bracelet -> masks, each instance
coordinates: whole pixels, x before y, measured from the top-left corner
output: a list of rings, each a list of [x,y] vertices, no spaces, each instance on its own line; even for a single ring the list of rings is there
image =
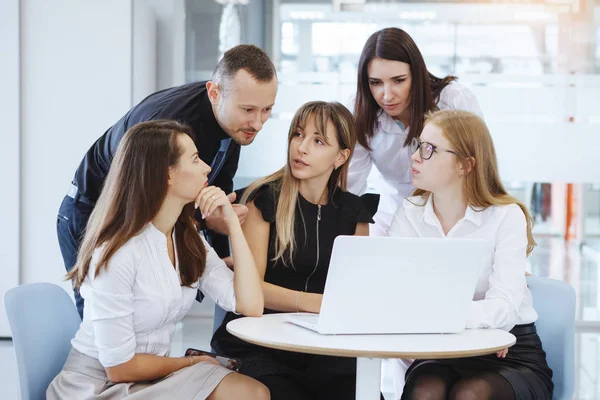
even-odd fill
[[[188,356],[185,358],[188,358],[190,363],[189,367],[190,366],[194,365],[194,361],[193,356]]]
[[[299,303],[300,295],[304,292],[299,291],[297,295],[296,302],[296,313],[299,313]]]

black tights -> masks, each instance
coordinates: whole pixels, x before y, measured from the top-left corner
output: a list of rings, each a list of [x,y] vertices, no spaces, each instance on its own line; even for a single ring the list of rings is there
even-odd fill
[[[343,376],[339,377],[331,376],[327,379],[319,379],[315,380],[305,379],[303,380],[296,377],[283,375],[269,375],[256,378],[270,389],[271,400],[354,400],[356,396],[356,379],[354,376],[346,377]],[[383,394],[379,399],[384,400]]]
[[[468,377],[462,377],[451,367],[438,364],[423,364],[411,373],[410,378],[407,382],[401,400],[515,400],[515,395],[512,386],[502,375],[494,372],[481,372]]]

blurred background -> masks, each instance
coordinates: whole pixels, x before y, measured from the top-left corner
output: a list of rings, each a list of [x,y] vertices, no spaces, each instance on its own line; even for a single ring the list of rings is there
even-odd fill
[[[8,288],[30,282],[54,282],[70,291],[70,285],[63,281],[64,269],[56,237],[56,213],[81,158],[90,145],[130,108],[153,91],[193,81],[209,79],[222,52],[240,43],[256,44],[268,52],[278,69],[280,87],[272,116],[251,146],[243,148],[235,186],[239,187],[284,165],[287,132],[292,115],[300,105],[309,100],[337,100],[346,104],[355,91],[358,59],[366,38],[376,30],[392,26],[404,29],[415,39],[431,72],[437,76],[454,75],[476,94],[495,142],[502,177],[509,191],[529,206],[537,223],[534,232],[539,245],[529,259],[529,272],[570,282],[577,291],[576,386],[578,399],[600,399],[600,275],[600,19],[600,0],[417,1],[367,0],[51,0],[1,0],[0,5],[0,145],[0,183],[0,338],[0,380],[0,399],[18,399],[18,381],[8,325],[1,297]],[[191,346],[208,348],[213,305],[206,301],[196,305],[177,330],[174,356]],[[391,399],[390,373],[384,369],[383,389],[387,399]],[[369,181],[380,179],[374,168]]]

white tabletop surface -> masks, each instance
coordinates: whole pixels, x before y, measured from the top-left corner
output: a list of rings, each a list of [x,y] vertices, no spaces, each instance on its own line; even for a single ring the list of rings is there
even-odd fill
[[[387,358],[457,358],[491,354],[513,345],[517,339],[508,332],[495,329],[486,329],[466,330],[458,334],[409,334],[387,335],[322,335],[286,321],[286,314],[271,314],[256,318],[240,318],[228,323],[227,330],[232,334],[245,341],[266,347],[304,353],[354,357]]]

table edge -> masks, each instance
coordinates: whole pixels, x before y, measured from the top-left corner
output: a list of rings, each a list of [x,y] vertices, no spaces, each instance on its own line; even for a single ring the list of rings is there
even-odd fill
[[[423,359],[444,359],[470,357],[480,356],[492,354],[512,346],[516,343],[516,339],[513,334],[512,342],[507,347],[506,345],[468,351],[423,352],[408,352],[380,351],[364,351],[337,349],[329,349],[298,345],[288,345],[270,342],[262,342],[251,339],[242,334],[232,332],[227,325],[226,327],[227,331],[234,336],[247,342],[259,346],[280,350],[310,354],[333,356],[355,358],[400,358]]]

